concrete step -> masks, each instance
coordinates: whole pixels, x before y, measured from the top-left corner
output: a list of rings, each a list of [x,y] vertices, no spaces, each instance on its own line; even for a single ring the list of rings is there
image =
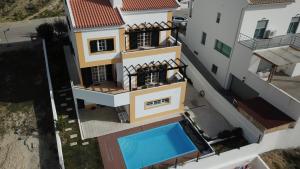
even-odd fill
[[[69,120],[68,123],[71,124],[77,122],[74,120]]]
[[[71,139],[76,138],[79,136],[77,134],[74,134],[70,135],[70,137]]]
[[[72,131],[72,128],[66,128],[65,131]]]
[[[73,98],[72,97],[68,97],[64,100],[69,101],[73,100]]]
[[[89,142],[83,142],[82,145],[84,146],[89,145]]]
[[[66,103],[61,103],[60,105],[61,107],[65,107],[69,105]]]
[[[74,142],[70,143],[70,146],[74,146],[77,145],[77,142]]]
[[[63,93],[59,94],[60,97],[64,97],[68,94],[66,93]]]

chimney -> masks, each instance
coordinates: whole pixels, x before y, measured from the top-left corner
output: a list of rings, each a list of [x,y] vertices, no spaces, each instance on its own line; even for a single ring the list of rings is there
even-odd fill
[[[113,7],[114,8],[118,7],[121,8],[122,6],[122,0],[110,0],[110,2]]]

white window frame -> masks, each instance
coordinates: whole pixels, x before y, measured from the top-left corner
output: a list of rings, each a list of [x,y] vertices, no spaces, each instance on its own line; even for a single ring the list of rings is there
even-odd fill
[[[108,50],[107,49],[107,43],[106,39],[101,39],[103,40],[97,40],[97,51],[99,52]]]
[[[106,75],[106,68],[104,64],[103,66],[99,66],[93,67],[91,68],[92,74],[92,78],[93,84],[100,84],[106,81],[107,80]]]
[[[166,97],[166,98],[159,99],[150,101],[147,101],[145,104],[145,109],[149,109],[154,108],[159,106],[163,106],[171,103],[171,99],[170,97]]]
[[[145,84],[148,85],[158,84],[159,82],[159,72],[154,72],[150,73],[145,76]]]
[[[137,46],[140,47],[147,47],[151,46],[151,41],[152,37],[151,36],[151,32],[141,32],[143,33],[138,33],[137,38]]]

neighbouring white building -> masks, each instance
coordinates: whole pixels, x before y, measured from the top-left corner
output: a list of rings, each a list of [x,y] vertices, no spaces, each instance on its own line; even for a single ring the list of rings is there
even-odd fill
[[[194,7],[187,28],[186,42],[190,48],[220,84],[224,88],[231,92],[231,96],[238,101],[243,100],[243,102],[238,102],[243,109],[245,116],[253,121],[258,128],[264,128],[256,118],[251,115],[250,111],[260,111],[264,112],[269,111],[274,108],[273,112],[278,109],[293,120],[298,121],[300,116],[300,41],[300,30],[299,26],[300,18],[300,0],[282,0],[276,1],[262,0],[258,1],[254,0],[230,0],[226,1],[216,0],[203,0],[194,2]],[[260,105],[269,105],[259,110],[253,110]],[[251,109],[247,111],[244,109]]]

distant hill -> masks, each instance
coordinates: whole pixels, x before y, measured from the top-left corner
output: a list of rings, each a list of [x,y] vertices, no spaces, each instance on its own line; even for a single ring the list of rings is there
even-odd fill
[[[17,21],[34,19],[41,18],[60,16],[64,15],[63,0],[0,0],[0,23]]]

